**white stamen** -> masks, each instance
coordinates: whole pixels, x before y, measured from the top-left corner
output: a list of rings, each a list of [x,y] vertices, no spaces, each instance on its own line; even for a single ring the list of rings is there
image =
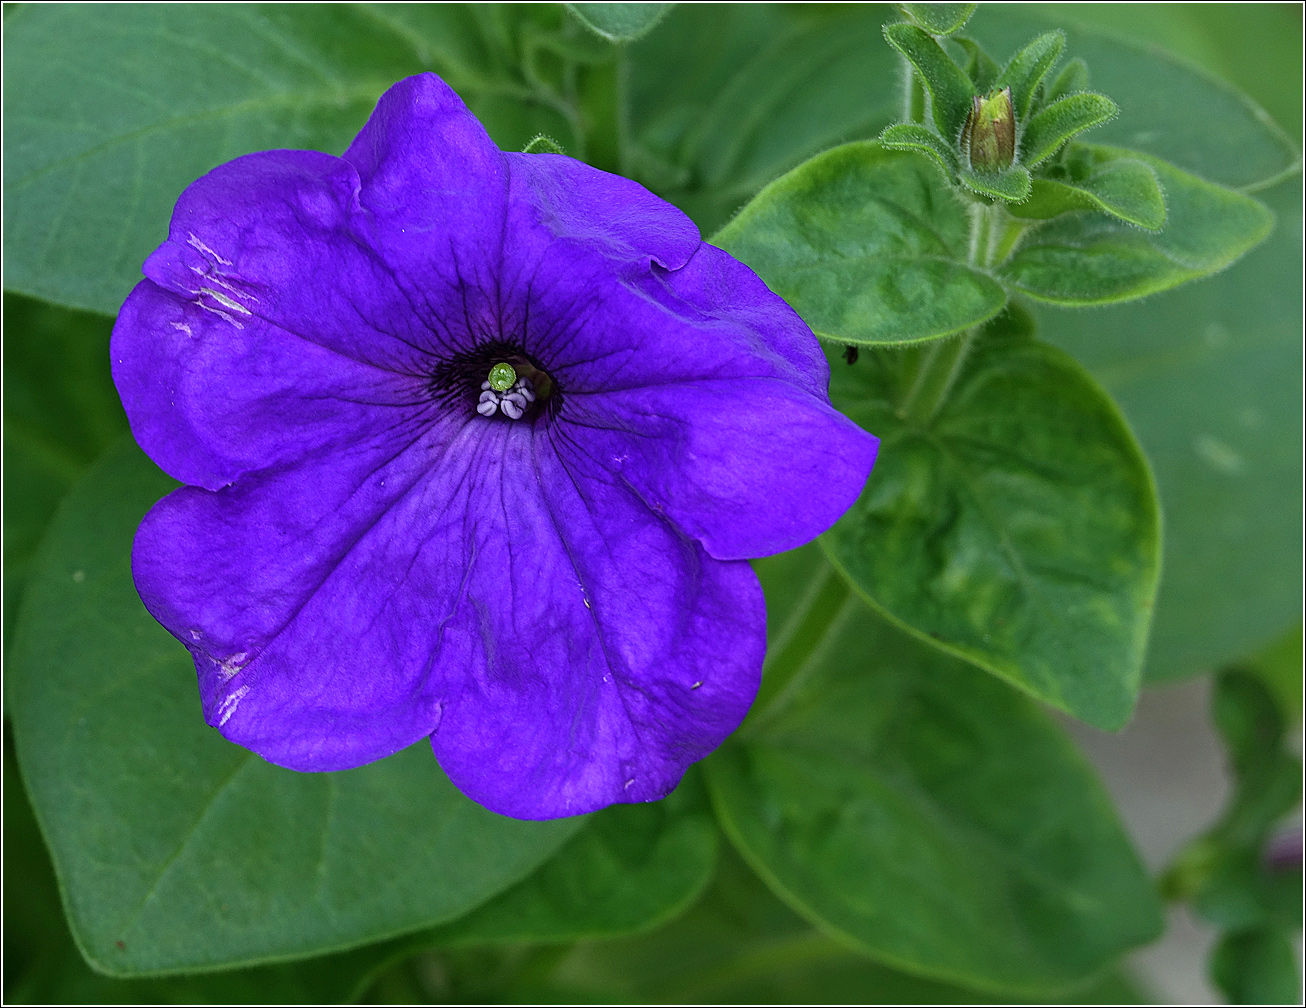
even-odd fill
[[[488,417],[501,413],[510,419],[516,420],[524,416],[528,404],[535,401],[536,397],[533,388],[527,379],[519,377],[510,390],[502,392],[494,389],[487,380],[481,383],[481,390],[476,408],[480,415]]]

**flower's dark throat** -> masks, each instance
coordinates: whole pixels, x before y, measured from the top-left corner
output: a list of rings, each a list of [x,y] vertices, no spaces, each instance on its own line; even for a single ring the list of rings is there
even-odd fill
[[[464,410],[468,416],[491,421],[530,423],[555,416],[561,406],[562,394],[557,384],[539,362],[516,345],[506,341],[492,341],[439,362],[429,380],[429,388],[433,398],[455,409]]]

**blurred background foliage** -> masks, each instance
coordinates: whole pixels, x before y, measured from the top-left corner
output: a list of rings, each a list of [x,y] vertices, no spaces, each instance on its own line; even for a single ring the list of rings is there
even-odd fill
[[[1078,357],[1117,398],[1153,464],[1165,509],[1165,568],[1145,675],[1151,683],[1217,673],[1213,717],[1225,740],[1237,785],[1227,813],[1180,855],[1161,886],[1222,929],[1212,975],[1232,1001],[1294,999],[1301,870],[1266,853],[1299,800],[1300,763],[1291,748],[1300,720],[1301,408],[1301,180],[1296,174],[1257,193],[1279,218],[1273,236],[1225,274],[1141,302],[1085,311],[1038,307],[1039,333]],[[523,10],[453,6],[334,7],[318,12],[313,52],[238,52],[292,90],[298,80],[327,78],[332,100],[210,130],[201,123],[162,132],[134,171],[168,171],[181,185],[241,150],[283,146],[341,150],[386,85],[425,66],[444,74],[506,149],[519,149],[539,131],[555,136],[569,152],[637,178],[690,213],[709,235],[766,182],[833,143],[875,136],[900,107],[898,68],[879,32],[889,8],[684,5],[671,10],[614,66],[601,40],[574,27],[560,7]],[[297,963],[159,979],[111,979],[88,968],[65,924],[58,886],[17,771],[6,722],[4,814],[5,1001],[14,1002],[163,1003],[212,1002],[601,1001],[949,1003],[1007,999],[912,976],[872,962],[796,915],[747,870],[727,842],[666,884],[665,904],[594,924],[596,934],[641,933],[616,939],[529,929],[533,894],[521,885],[452,927]],[[135,247],[158,241],[175,191],[156,207],[133,202],[127,166],[104,161],[82,183],[66,219],[7,218],[7,242],[44,242],[42,253],[7,271],[4,301],[4,626],[6,654],[35,551],[61,500],[127,430],[106,361],[111,314],[140,270]],[[1160,48],[1242,89],[1301,145],[1301,7],[1296,4],[1034,4],[982,6],[971,28],[1003,36],[1003,17],[1101,29]],[[142,88],[183,111],[193,95],[222,85],[221,60],[240,29],[238,12],[214,10],[199,34],[183,8],[106,7],[69,24],[50,18],[22,44],[76,48],[79,34],[108,38],[122,89]],[[584,864],[645,861],[649,851],[622,851],[620,820],[567,841],[590,845]],[[1069,1002],[1133,1003],[1147,996],[1121,974],[1063,994]],[[134,34],[180,31],[175,65],[133,63]],[[598,914],[602,885],[563,872],[534,881]],[[1172,96],[1164,114],[1201,133],[1204,109]],[[1094,81],[1126,107],[1130,94],[1097,62]],[[709,842],[686,835],[666,850],[669,864]],[[23,56],[9,20],[22,5],[5,4],[6,58]],[[547,98],[565,85],[579,95],[579,114]],[[628,107],[611,101],[616,73],[627,74]],[[697,773],[679,801],[704,801]],[[22,115],[7,77],[6,116]],[[268,16],[289,21],[302,14],[282,7]],[[157,80],[183,81],[167,94]]]

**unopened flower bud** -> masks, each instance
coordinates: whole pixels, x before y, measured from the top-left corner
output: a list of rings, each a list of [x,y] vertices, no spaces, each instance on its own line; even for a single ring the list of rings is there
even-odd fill
[[[1015,141],[1015,124],[1010,88],[1004,88],[985,96],[975,96],[962,132],[962,147],[968,158],[970,167],[977,170],[994,171],[1008,167],[1014,159]]]

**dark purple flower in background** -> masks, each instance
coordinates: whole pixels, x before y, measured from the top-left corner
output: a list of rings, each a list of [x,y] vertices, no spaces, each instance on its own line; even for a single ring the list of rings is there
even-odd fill
[[[860,493],[877,443],[828,405],[828,367],[808,327],[746,267],[701,240],[691,220],[635,183],[559,155],[502,153],[444,82],[427,73],[393,86],[344,156],[277,150],[237,158],[198,180],[180,196],[167,240],[149,259],[113,330],[113,373],[139,445],[184,486],[154,506],[136,536],[132,572],[147,608],[195,657],[206,719],[228,738],[281,766],[316,772],[360,766],[429,736],[441,765],[461,791],[493,810],[521,818],[550,818],[664,796],[741,722],[757,687],[765,644],[763,597],[747,559],[797,547],[830,526]]]

